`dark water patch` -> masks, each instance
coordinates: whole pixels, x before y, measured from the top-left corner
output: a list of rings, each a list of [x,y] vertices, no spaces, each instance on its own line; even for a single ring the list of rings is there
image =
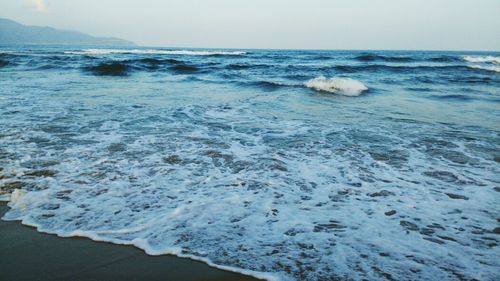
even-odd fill
[[[35,177],[54,177],[57,173],[56,171],[50,170],[36,170],[27,173],[24,175]]]
[[[272,67],[270,65],[262,64],[254,64],[238,63],[234,63],[232,64],[227,65],[226,69],[236,70],[255,69],[260,69]]]
[[[36,67],[35,70],[44,70],[57,69],[58,67],[57,65],[51,64],[43,64],[43,65]]]
[[[113,143],[108,146],[108,151],[113,152],[121,152],[126,150],[126,145],[123,143]]]
[[[463,195],[450,193],[446,193],[447,196],[452,199],[461,200],[469,200],[469,198],[468,197]]]
[[[138,60],[139,62],[153,65],[161,64],[162,62],[162,60],[153,58],[143,58]]]
[[[137,62],[141,68],[142,67],[143,67],[150,70],[154,70],[158,69],[162,65],[162,61],[157,59],[149,58],[143,58],[145,59],[141,59]]]
[[[183,61],[174,59],[163,59],[160,61],[164,63],[175,64],[179,64],[184,63]]]
[[[316,55],[318,56],[314,56],[313,55],[312,60],[330,60],[334,58],[334,57],[327,55]]]
[[[473,100],[473,98],[465,95],[455,94],[450,94],[448,95],[432,95],[431,98],[439,100],[460,101],[469,101]]]
[[[84,67],[84,70],[93,74],[93,75],[100,76],[127,76],[129,73],[130,68],[128,64],[124,62],[104,62],[106,63],[101,63],[97,65],[92,66]]]
[[[255,82],[240,82],[238,83],[240,86],[257,88],[262,90],[270,92],[278,90],[288,86],[276,82],[268,81],[257,81]]]
[[[8,66],[10,63],[8,60],[0,59],[0,68],[2,68]]]
[[[291,74],[283,76],[283,78],[301,82],[306,81],[310,79],[311,79],[311,75],[303,74]]]
[[[438,179],[445,182],[454,183],[460,182],[458,176],[453,173],[448,171],[434,170],[433,171],[429,171],[423,172],[423,175],[437,179]]]
[[[346,73],[369,72],[388,72],[402,74],[417,74],[421,72],[445,72],[454,73],[458,71],[470,71],[476,70],[465,66],[460,65],[438,66],[393,66],[381,64],[371,64],[369,65],[340,65],[334,66],[334,69],[339,72]]]
[[[178,64],[180,65],[176,65],[169,68],[172,71],[179,74],[187,74],[199,72],[201,69],[195,66],[184,64]]]
[[[400,225],[404,228],[409,231],[417,231],[419,230],[419,226],[414,223],[408,221],[402,220],[400,221]]]
[[[77,57],[70,56],[64,55],[52,55],[48,56],[44,56],[40,58],[41,60],[52,61],[71,62],[77,61],[81,61],[81,58]]]
[[[252,68],[252,65],[248,64],[231,64],[227,66],[227,69],[239,70],[248,69]]]
[[[420,82],[418,83],[428,84],[443,85],[447,86],[451,83],[458,85],[476,86],[483,85],[500,85],[500,80],[489,77],[480,73],[463,72],[455,71],[457,72],[450,71],[448,72],[444,72],[437,75],[430,73],[421,74],[417,73],[414,77],[408,78],[406,81],[410,83]],[[477,93],[478,91],[476,88],[475,90]]]
[[[395,167],[403,167],[408,161],[410,156],[406,151],[394,149],[388,149],[382,146],[374,146],[370,149],[369,153],[372,159],[376,161],[383,162]]]
[[[391,62],[410,62],[415,61],[415,59],[411,57],[401,56],[387,56],[371,54],[365,54],[367,55],[362,55],[355,57],[355,61],[356,60],[364,62],[378,61]]]
[[[383,213],[387,216],[391,216],[397,213],[397,211],[395,210],[391,210]]]
[[[424,57],[402,56],[392,56],[386,55],[368,54],[364,54],[355,57],[354,59],[359,61],[366,62],[372,62],[376,61],[387,62],[414,62],[419,61],[442,62],[460,62],[463,60],[459,57],[448,55],[437,56],[429,57]]]
[[[143,59],[132,60],[128,60],[126,61],[131,67],[136,68],[142,70],[155,70],[159,69],[163,65],[167,64],[164,60],[152,58],[141,58]]]
[[[407,90],[417,92],[433,92],[434,90],[430,88],[424,87],[410,87],[406,88]]]
[[[130,69],[129,70],[152,71],[160,70],[167,66],[171,66],[182,65],[184,62],[180,60],[172,59],[145,58],[138,59],[132,59],[121,61],[120,62],[128,65]]]
[[[143,59],[138,59],[137,61],[142,63],[155,64],[159,64],[163,62],[164,60],[152,58],[141,58]]]
[[[246,55],[250,54],[246,52],[244,53],[239,54],[233,53],[220,53],[210,54],[206,56],[208,57],[233,57],[235,58],[248,56]]]
[[[418,76],[416,77],[412,77],[411,80],[422,83],[427,84],[432,84],[439,83],[439,79],[435,78],[436,77],[422,76]]]
[[[70,69],[72,68],[70,64],[64,63],[45,63],[35,67],[34,70],[63,70]]]
[[[8,60],[12,65],[14,60],[15,64],[23,67],[27,70],[58,70],[56,69],[63,70],[70,69],[78,66],[84,61],[80,58],[58,55],[32,55],[34,56],[17,57]]]
[[[0,194],[11,193],[14,191],[14,190],[23,188],[25,185],[25,183],[20,181],[14,181],[10,182],[7,182],[2,185],[0,185]]]
[[[180,64],[184,63],[183,61],[174,59],[166,59],[148,58],[143,58],[135,61],[133,60],[130,62],[136,62],[146,64],[154,65],[171,64]]]
[[[22,54],[4,53],[0,53],[0,59],[3,60],[7,60],[11,61],[13,60],[27,57],[27,56]]]
[[[448,56],[444,55],[444,56],[431,57],[429,60],[429,61],[436,62],[457,62],[462,61],[462,59],[458,57],[452,56]]]
[[[452,76],[454,77],[446,77],[446,80],[453,83],[468,84],[488,84],[494,82],[495,82],[495,80],[490,77],[484,76],[472,76],[458,77]],[[498,82],[500,82],[500,81],[496,81]]]
[[[171,155],[167,157],[163,157],[162,160],[163,162],[168,164],[173,165],[181,163],[181,158],[177,155]]]
[[[84,58],[86,60],[97,60],[100,58],[93,56],[87,55],[83,55],[82,58]]]
[[[386,197],[395,195],[396,194],[392,192],[387,190],[380,190],[382,191],[371,193],[369,193],[368,196],[373,197]]]
[[[32,161],[27,161],[23,163],[22,162],[22,167],[24,167],[30,169],[41,169],[54,166],[59,164],[60,163],[59,161],[51,160],[30,160]]]

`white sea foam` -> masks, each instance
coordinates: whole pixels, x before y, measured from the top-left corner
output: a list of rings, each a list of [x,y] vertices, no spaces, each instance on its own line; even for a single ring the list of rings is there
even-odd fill
[[[222,51],[200,50],[170,50],[148,49],[85,49],[78,51],[67,51],[63,53],[67,54],[90,55],[102,55],[125,54],[138,54],[161,55],[181,55],[202,56],[219,55],[230,56],[234,56],[245,55],[247,52],[239,51]]]
[[[454,280],[441,267],[451,268],[462,274],[474,276],[474,272],[483,272],[485,277],[494,277],[497,263],[495,248],[488,248],[472,233],[477,225],[485,229],[494,229],[494,214],[482,210],[495,210],[495,164],[474,156],[466,145],[448,143],[453,157],[483,164],[477,167],[449,163],[447,154],[435,155],[437,139],[421,138],[419,131],[433,130],[420,124],[406,124],[404,130],[395,132],[381,125],[330,126],[330,122],[306,122],[299,120],[272,120],[258,115],[263,113],[245,106],[230,108],[219,106],[181,106],[175,108],[152,110],[138,119],[140,126],[126,118],[118,122],[124,111],[106,117],[101,121],[78,119],[71,131],[81,132],[71,138],[71,145],[65,149],[25,145],[23,140],[44,138],[55,141],[64,136],[39,131],[40,126],[47,131],[52,123],[36,124],[30,129],[31,116],[19,132],[12,132],[1,140],[8,150],[26,157],[7,163],[9,171],[23,171],[19,176],[29,188],[14,192],[5,219],[19,220],[44,232],[67,236],[84,236],[94,240],[137,246],[152,255],[170,254],[197,259],[217,267],[274,280],[321,280],[327,277],[349,276],[354,279],[384,280],[374,268],[381,269],[399,280],[404,278],[408,268],[419,268],[418,273],[412,273],[412,279]],[[33,163],[57,162],[49,168],[59,172],[54,178],[26,177],[26,167]],[[445,193],[466,194],[470,200],[452,200]],[[413,229],[434,231],[433,236],[423,235]],[[390,210],[398,210],[395,216],[383,215]],[[464,215],[469,218],[471,224],[462,224]],[[491,237],[487,231],[479,237]],[[123,147],[115,150],[117,142]],[[385,190],[381,195],[370,195]]]
[[[468,67],[476,69],[479,69],[489,71],[500,73],[500,66],[482,65],[469,65]]]
[[[323,76],[321,76],[310,80],[305,83],[306,87],[314,89],[318,91],[324,91],[342,95],[349,96],[358,96],[364,91],[369,90],[364,84],[359,81],[349,78],[335,78],[328,79]]]
[[[491,63],[500,64],[500,57],[496,56],[465,56],[463,59],[468,62],[477,63]]]
[[[95,83],[94,79],[75,73],[49,72],[34,80],[32,75],[1,75],[0,108],[5,111],[0,121],[0,190],[10,192],[17,187],[5,219],[18,220],[39,230],[64,236],[82,236],[97,240],[137,246],[152,255],[169,254],[194,258],[222,268],[257,275],[271,279],[276,276],[283,280],[386,280],[388,274],[395,280],[454,280],[458,279],[499,280],[498,240],[493,230],[497,227],[499,168],[495,154],[498,149],[497,126],[485,102],[465,118],[463,114],[474,109],[462,103],[440,115],[411,104],[394,88],[393,94],[369,104],[304,95],[300,90],[267,95],[251,89],[199,82],[162,84],[166,78],[141,78],[144,84],[135,79]],[[44,177],[29,175],[36,170],[52,170],[56,176]],[[391,210],[398,211],[392,215],[383,214]],[[488,85],[470,86],[491,89]],[[80,82],[68,87],[68,81]]]

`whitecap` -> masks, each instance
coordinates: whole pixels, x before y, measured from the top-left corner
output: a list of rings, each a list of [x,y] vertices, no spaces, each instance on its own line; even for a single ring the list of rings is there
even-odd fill
[[[500,64],[500,57],[496,56],[465,56],[463,59],[468,62],[477,63],[491,63]]]
[[[500,67],[498,66],[489,66],[475,65],[471,65],[467,67],[469,67],[475,69],[477,69],[489,71],[500,73]]]
[[[324,91],[342,95],[349,96],[358,96],[364,91],[369,89],[360,81],[349,78],[334,78],[328,79],[323,76],[319,77],[315,78],[308,81],[304,84],[306,87],[311,88],[318,91]]]
[[[247,52],[239,51],[219,51],[199,50],[195,51],[191,50],[168,50],[146,49],[83,49],[85,50],[73,51],[68,51],[64,52],[65,54],[88,55],[102,55],[125,54],[138,54],[161,55],[181,55],[204,56],[218,55],[231,56],[236,56],[245,55]]]

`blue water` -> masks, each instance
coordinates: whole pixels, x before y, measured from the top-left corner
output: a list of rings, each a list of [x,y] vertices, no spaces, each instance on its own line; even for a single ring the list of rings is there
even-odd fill
[[[135,245],[150,254],[173,254],[202,260],[212,265],[272,279],[289,280],[500,280],[498,253],[500,170],[500,53],[450,52],[234,50],[187,50],[152,48],[120,49],[90,49],[75,47],[0,47],[0,192],[12,209],[3,217],[37,227],[39,231],[66,236],[83,236],[102,241]]]

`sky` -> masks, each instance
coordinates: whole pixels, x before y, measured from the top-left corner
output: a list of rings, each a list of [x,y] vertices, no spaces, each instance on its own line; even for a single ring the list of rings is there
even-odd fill
[[[144,46],[222,48],[319,49],[460,50],[500,50],[500,0],[139,0],[0,0],[0,17],[14,20],[24,24],[47,26],[68,30],[80,31],[95,36],[111,36],[126,39]]]

